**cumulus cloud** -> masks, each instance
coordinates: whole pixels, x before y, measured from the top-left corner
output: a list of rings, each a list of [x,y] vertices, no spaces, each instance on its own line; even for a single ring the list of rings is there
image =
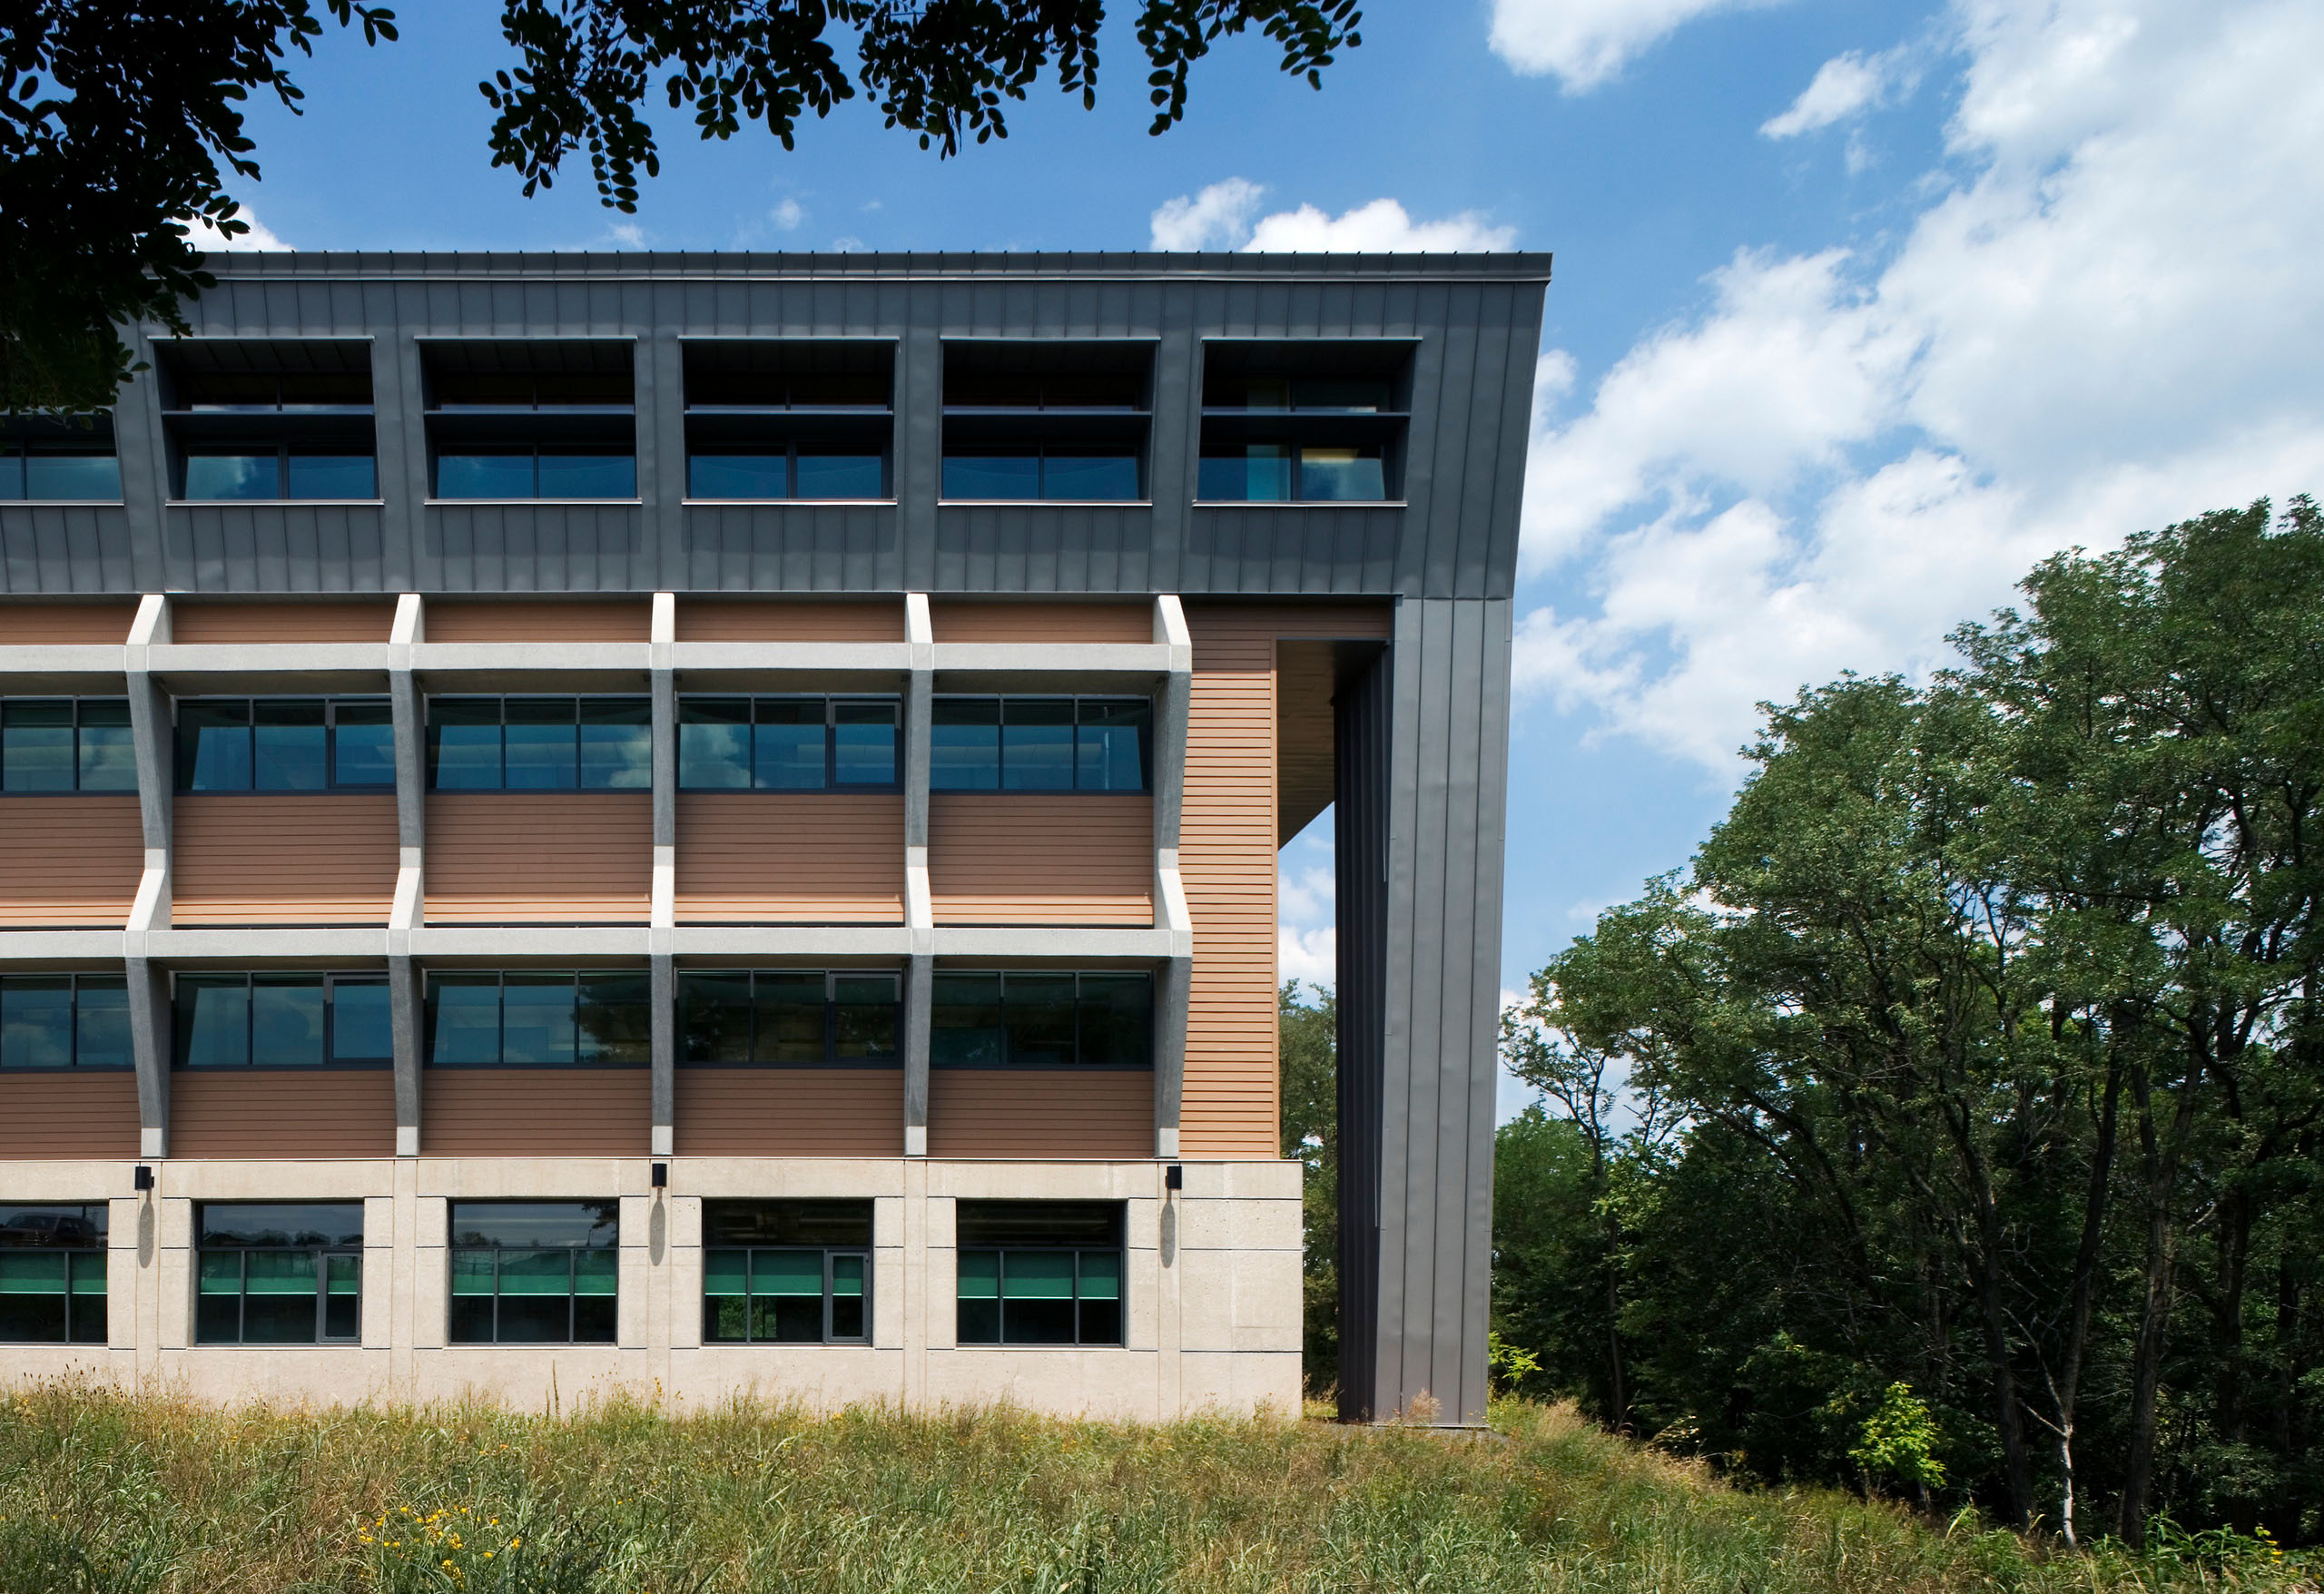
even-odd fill
[[[1328,865],[1304,865],[1285,860],[1278,863],[1278,981],[1295,980],[1328,989],[1336,984],[1336,954],[1334,870]]]
[[[1912,85],[1905,51],[1900,49],[1867,57],[1853,51],[1827,61],[1788,109],[1761,125],[1760,133],[1772,140],[1788,139],[1839,123],[1886,103],[1893,94]]]
[[[785,197],[769,212],[769,221],[779,230],[784,231],[795,231],[803,226],[807,219],[807,212],[795,198]]]
[[[1723,772],[1752,728],[1754,704],[1852,668],[1925,670],[1945,660],[1944,631],[2000,602],[2036,557],[2219,507],[2311,488],[2324,477],[2324,404],[2309,354],[2324,336],[2324,286],[2310,267],[2324,244],[2324,86],[2300,65],[2324,50],[2324,12],[2290,0],[2189,8],[2161,0],[1955,0],[1949,41],[1967,59],[1942,168],[1902,241],[1880,259],[1837,248],[1791,256],[1743,251],[1713,276],[1704,312],[1648,334],[1582,397],[1556,354],[1542,361],[1525,517],[1524,569],[1561,577],[1559,601],[1520,623],[1517,676],[1525,691]],[[1846,99],[1842,83],[1786,112],[1804,128]]]
[[[1209,185],[1192,196],[1180,195],[1159,205],[1150,217],[1152,247],[1161,251],[1240,250],[1246,252],[1478,252],[1508,251],[1515,246],[1514,229],[1494,226],[1481,212],[1464,212],[1441,220],[1415,221],[1394,198],[1380,198],[1334,217],[1312,204],[1258,217],[1265,187],[1237,177]]]
[[[240,207],[238,219],[249,224],[250,231],[230,236],[223,236],[207,217],[193,217],[187,222],[189,241],[195,249],[203,251],[287,251],[294,248],[258,220],[248,205]]]
[[[1531,75],[1554,75],[1566,93],[1581,93],[1614,77],[1628,62],[1689,21],[1717,12],[1781,3],[1777,0],[1492,0],[1490,46],[1518,72]]]

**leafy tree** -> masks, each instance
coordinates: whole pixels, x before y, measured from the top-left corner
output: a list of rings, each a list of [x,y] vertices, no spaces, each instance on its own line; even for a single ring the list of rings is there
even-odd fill
[[[1302,999],[1300,981],[1286,981],[1279,989],[1282,1154],[1303,1163],[1304,1291],[1304,1366],[1308,1388],[1320,1394],[1336,1385],[1338,1346],[1338,1087],[1335,993],[1312,986],[1313,1003]]]
[[[2132,537],[2116,554],[2055,557],[2026,578],[2024,606],[1955,635],[1966,665],[1924,686],[1847,678],[1768,713],[1749,779],[1685,875],[1654,881],[1538,975],[1509,1056],[1551,1094],[1541,1124],[1504,1130],[1502,1172],[1544,1188],[1536,1141],[1552,1125],[1564,1135],[1564,1186],[1601,1181],[1597,1148],[1618,1145],[1605,1081],[1619,1077],[1679,1126],[1664,1156],[1604,1160],[1634,1182],[1598,1245],[1578,1245],[1571,1199],[1499,1202],[1497,1308],[1514,1336],[1542,1350],[1545,1380],[1748,1475],[1844,1481],[1866,1470],[2079,1534],[2099,1503],[2133,1543],[2154,1510],[2290,1539],[2321,1536],[2324,1287],[2324,517],[2304,497],[2276,517],[2264,503]],[[1558,1329],[1584,1289],[1604,1290],[1629,1404],[1596,1373],[1609,1354]],[[1877,1417],[1902,1386],[1926,1420]]]
[[[0,411],[87,411],[109,406],[133,359],[117,329],[144,319],[185,332],[181,303],[213,285],[188,229],[199,218],[227,237],[248,231],[226,184],[260,176],[241,107],[252,93],[271,94],[295,113],[302,97],[284,66],[290,50],[310,54],[325,15],[373,43],[397,38],[392,10],[337,0],[195,0],[143,7],[103,0],[22,0],[0,11]],[[492,164],[515,168],[527,195],[553,182],[566,157],[586,150],[601,202],[626,212],[637,206],[639,172],[659,172],[659,145],[641,108],[651,95],[686,113],[702,139],[725,139],[754,122],[791,150],[800,120],[865,93],[885,119],[943,157],[1009,133],[1005,107],[1053,71],[1057,87],[1094,107],[1105,0],[503,0],[502,34],[518,58],[479,85],[497,114],[488,140]],[[1279,47],[1281,69],[1316,86],[1340,50],[1361,44],[1358,0],[1137,0],[1137,22],[1156,134],[1184,117],[1191,68],[1222,38],[1258,31]]]

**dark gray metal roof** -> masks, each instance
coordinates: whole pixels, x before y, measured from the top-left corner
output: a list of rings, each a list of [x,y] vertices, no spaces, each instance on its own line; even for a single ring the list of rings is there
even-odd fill
[[[121,506],[0,505],[0,593],[748,590],[1248,594],[1506,597],[1513,581],[1524,450],[1548,255],[482,253],[288,252],[213,255],[218,286],[187,309],[197,337],[369,339],[373,348],[381,502],[376,505],[170,504],[158,387],[150,374],[133,382],[116,413],[124,500]],[[422,339],[465,337],[632,338],[637,342],[638,504],[430,504],[419,405]],[[741,336],[891,338],[898,347],[894,506],[684,504],[683,340]],[[1149,506],[939,506],[941,345],[965,339],[1151,339],[1156,348]],[[1219,339],[1409,339],[1414,348],[1403,506],[1194,506],[1202,345]]]

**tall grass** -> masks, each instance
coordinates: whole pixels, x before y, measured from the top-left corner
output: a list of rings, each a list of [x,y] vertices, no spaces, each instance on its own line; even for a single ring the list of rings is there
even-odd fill
[[[1827,1493],[1741,1493],[1693,1468],[1600,1433],[1566,1410],[1513,1403],[1496,1409],[1494,1436],[1467,1439],[1278,1419],[1197,1421],[1151,1428],[1057,1422],[1003,1409],[924,1415],[860,1410],[828,1418],[748,1403],[679,1417],[615,1400],[559,1421],[480,1406],[340,1410],[217,1409],[169,1396],[44,1383],[0,1398],[0,1589],[5,1594],[367,1590],[524,1594],[710,1591],[1084,1594],[1175,1591],[1750,1591],[2293,1589],[2300,1574],[2263,1554],[2195,1551],[2153,1559],[2045,1557],[2008,1534],[1927,1528],[1900,1510]]]

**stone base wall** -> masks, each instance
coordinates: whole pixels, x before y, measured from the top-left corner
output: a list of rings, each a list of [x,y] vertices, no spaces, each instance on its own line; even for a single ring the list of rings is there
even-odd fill
[[[206,1400],[339,1403],[481,1398],[524,1410],[566,1409],[617,1390],[682,1411],[744,1395],[826,1411],[865,1402],[923,1409],[1005,1402],[1059,1415],[1155,1422],[1203,1412],[1297,1411],[1301,1389],[1301,1220],[1299,1166],[1276,1160],[1184,1162],[1184,1188],[1168,1191],[1159,1163],[669,1157],[669,1188],[651,1189],[651,1159],[621,1157],[423,1158],[267,1162],[179,1159],[155,1163],[156,1190],[133,1196],[133,1162],[0,1163],[0,1202],[110,1202],[109,1346],[0,1344],[0,1381],[78,1373],[108,1381],[157,1383]],[[618,1344],[573,1346],[448,1345],[448,1201],[458,1198],[605,1199],[622,1199]],[[954,1204],[961,1199],[1118,1199],[1126,1210],[1125,1344],[1118,1348],[962,1348],[955,1342]],[[701,1207],[704,1198],[852,1197],[874,1202],[870,1345],[703,1345]],[[366,1205],[361,1343],[306,1348],[193,1345],[193,1207],[201,1201],[357,1201]]]

